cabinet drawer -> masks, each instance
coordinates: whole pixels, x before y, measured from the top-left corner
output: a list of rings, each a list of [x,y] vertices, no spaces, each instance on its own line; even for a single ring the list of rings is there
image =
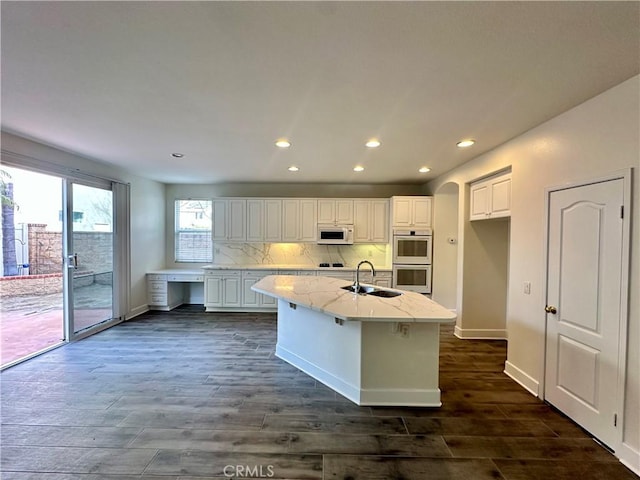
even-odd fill
[[[167,282],[165,281],[149,281],[148,284],[148,291],[151,293],[166,293],[167,291]]]
[[[165,281],[167,280],[167,276],[163,274],[147,274],[147,279],[151,281]]]
[[[155,294],[155,293],[149,295],[149,305],[167,305],[167,295],[165,294]]]
[[[242,272],[239,270],[226,270],[222,269],[220,270],[215,270],[207,271],[205,275],[205,277],[219,278],[222,277],[226,278],[233,277],[240,277]]]
[[[273,275],[277,274],[277,271],[273,270],[247,270],[243,272],[243,276],[246,277],[257,277],[261,278],[269,275]]]
[[[190,274],[171,274],[167,276],[169,282],[204,282],[204,275]]]

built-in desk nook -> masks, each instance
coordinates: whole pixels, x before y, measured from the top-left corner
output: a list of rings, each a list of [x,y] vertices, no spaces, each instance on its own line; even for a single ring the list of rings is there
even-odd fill
[[[147,273],[147,294],[149,309],[156,310],[168,311],[184,303],[195,304],[204,304],[204,271],[201,269],[166,269],[153,271]]]

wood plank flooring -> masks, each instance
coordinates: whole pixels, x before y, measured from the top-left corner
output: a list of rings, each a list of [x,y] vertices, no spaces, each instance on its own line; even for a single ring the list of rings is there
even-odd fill
[[[638,478],[567,418],[529,394],[502,373],[506,352],[506,342],[458,340],[448,327],[441,333],[441,408],[374,408],[357,406],[274,356],[276,329],[275,314],[208,314],[189,306],[167,313],[152,312],[86,339],[55,350],[3,372],[0,377],[2,407],[1,474],[2,480],[193,480],[243,478],[374,480],[485,480],[532,480],[536,479],[627,480]]]

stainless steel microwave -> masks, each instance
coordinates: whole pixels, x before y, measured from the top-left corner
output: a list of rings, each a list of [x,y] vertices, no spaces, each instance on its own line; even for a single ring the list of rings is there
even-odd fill
[[[318,224],[317,241],[318,244],[353,244],[354,231],[354,227],[352,224],[348,225],[328,225]]]

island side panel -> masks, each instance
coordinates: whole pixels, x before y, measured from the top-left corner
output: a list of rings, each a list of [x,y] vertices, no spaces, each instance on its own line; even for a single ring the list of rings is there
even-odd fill
[[[395,323],[363,322],[362,331],[362,364],[361,405],[416,406],[441,407],[440,390],[438,385],[439,361],[439,323]]]
[[[356,403],[360,404],[361,340],[361,322],[348,322],[336,323],[334,317],[299,306],[291,307],[289,302],[278,299],[278,314],[276,355]]]

